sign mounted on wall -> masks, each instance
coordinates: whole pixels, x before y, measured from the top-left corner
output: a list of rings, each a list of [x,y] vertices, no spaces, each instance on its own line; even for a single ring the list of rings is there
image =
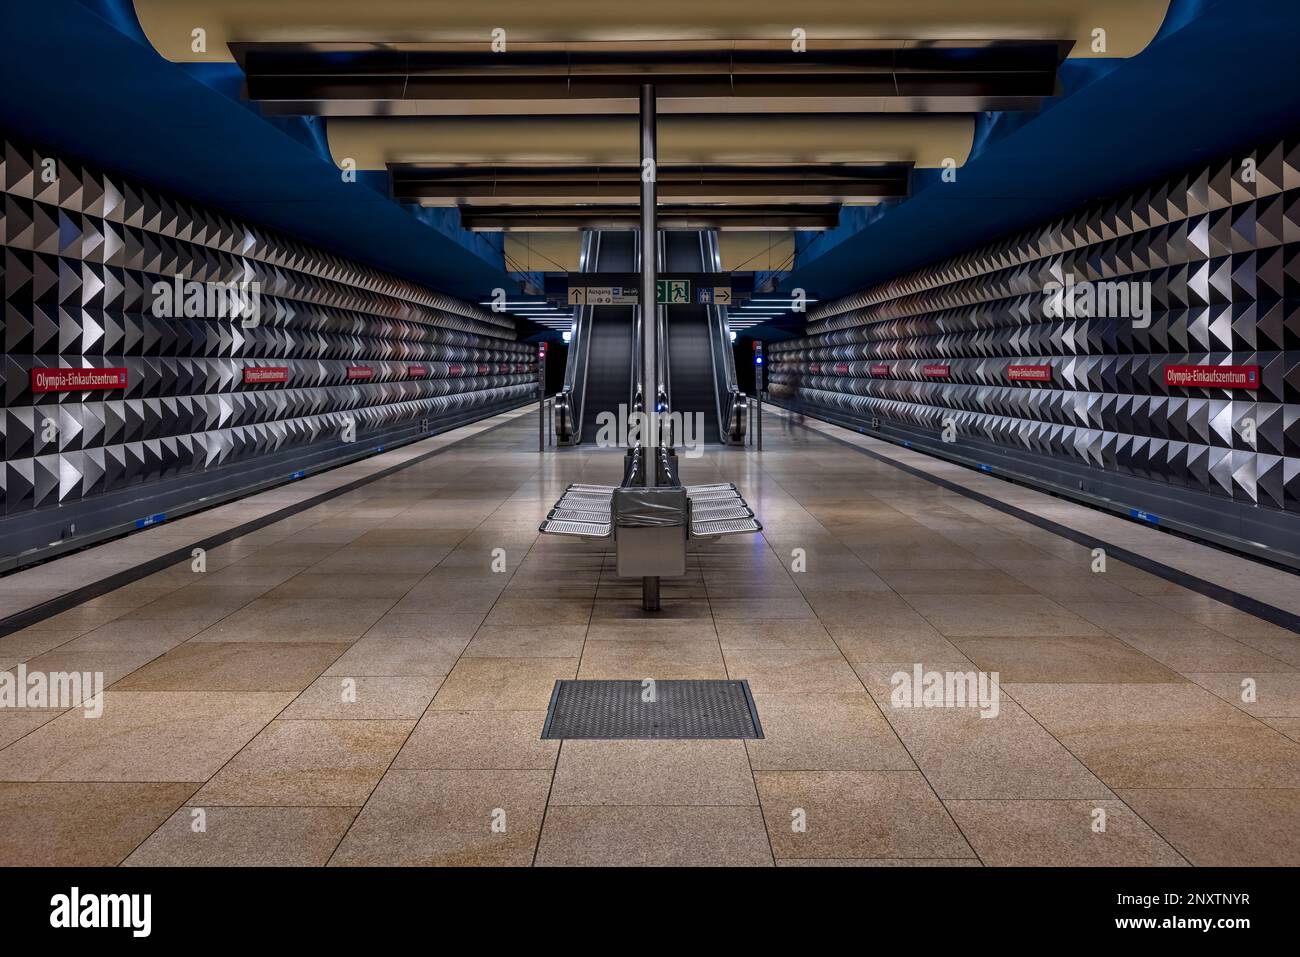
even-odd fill
[[[373,378],[374,373],[372,368],[368,367],[352,366],[347,368],[347,379],[352,380],[367,380]]]
[[[127,387],[127,369],[118,367],[110,368],[35,368],[31,369],[31,385],[33,393],[100,390],[121,390]]]
[[[923,376],[930,378],[950,378],[950,366],[946,364],[925,364],[922,371]]]
[[[636,304],[638,300],[637,290],[633,287],[619,286],[571,286],[568,291],[568,304],[573,305],[623,305]]]
[[[656,304],[688,304],[692,302],[690,280],[682,279],[657,279],[656,284]]]
[[[282,383],[288,381],[288,375],[289,371],[287,367],[262,367],[246,366],[243,371],[243,384]]]
[[[1255,390],[1259,388],[1259,366],[1179,365],[1166,365],[1164,369],[1164,384],[1168,386],[1190,388],[1214,388]]]
[[[888,376],[890,373],[890,365],[882,363],[872,364],[870,368],[870,374],[873,376]]]
[[[1051,365],[1031,365],[1013,364],[1008,367],[1007,378],[1013,381],[1040,381],[1045,382],[1051,380],[1052,370]]]

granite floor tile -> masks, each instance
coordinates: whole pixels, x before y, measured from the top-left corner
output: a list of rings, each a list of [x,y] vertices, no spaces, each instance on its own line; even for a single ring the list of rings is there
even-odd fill
[[[373,637],[368,635],[349,647],[324,673],[328,676],[382,676],[393,677],[444,676],[450,671],[466,647],[465,638]]]
[[[187,799],[197,785],[190,783],[0,783],[0,867],[111,867],[121,862]]]
[[[822,694],[754,694],[764,738],[744,741],[753,770],[909,770],[916,767],[904,746],[870,697],[862,690],[852,693]]]
[[[1142,682],[1177,683],[1182,677],[1119,639],[1102,635],[1085,637],[1061,636],[1046,638],[952,638],[952,644],[980,670],[999,673],[1002,682],[1044,683],[1101,683]]]
[[[940,799],[1043,798],[1110,798],[1110,791],[1081,762],[1011,700],[1000,700],[996,713],[969,708],[884,708],[885,716]]]
[[[1110,788],[1193,787],[1300,787],[1300,745],[1194,684],[1009,685],[1007,692]]]
[[[548,809],[537,853],[536,865],[598,867],[712,866],[719,867],[772,866],[772,855],[760,809],[756,807],[552,807]]]
[[[586,680],[609,679],[721,679],[727,677],[720,648],[712,642],[657,640],[652,637],[619,641],[601,641],[588,643],[583,651],[577,678]]]
[[[279,691],[300,692],[313,682],[339,655],[342,646],[335,643],[242,643],[195,642],[182,644],[137,670],[116,684],[114,690],[147,691]]]
[[[1187,676],[1191,681],[1225,701],[1257,717],[1282,718],[1300,718],[1300,673],[1280,674],[1213,673],[1193,674]]]
[[[283,712],[282,717],[291,719],[385,720],[418,719],[429,705],[442,682],[440,676],[389,677],[343,676],[332,675],[319,678],[304,690]]]
[[[754,773],[775,858],[963,858],[975,856],[944,808],[918,771],[862,771],[804,772],[762,771]]]
[[[338,866],[526,866],[532,863],[540,831],[551,775],[549,771],[432,771],[392,770],[386,775],[346,835],[329,863]]]
[[[1163,788],[1159,789],[1121,789],[1117,795],[1194,866],[1245,867],[1265,866],[1294,867],[1300,864],[1300,790],[1267,788],[1210,788],[1206,789]]]
[[[262,597],[252,602],[233,614],[195,636],[195,641],[237,642],[352,642],[359,638],[391,608],[394,603],[389,599],[302,598],[295,599]]]
[[[757,800],[744,742],[737,740],[565,740],[561,749],[550,799],[550,805],[755,805]]]
[[[120,692],[106,691],[101,718],[85,718],[80,710],[69,711],[0,751],[0,781],[66,781],[200,782],[208,779],[294,698],[290,692]]]
[[[432,710],[464,711],[469,710],[547,710],[556,680],[576,678],[578,663],[576,658],[470,658],[462,657],[442,684],[431,706]]]
[[[438,770],[540,770],[554,768],[561,742],[539,737],[546,718],[546,711],[430,711],[421,718],[392,765],[399,769]]]
[[[503,627],[487,626],[480,629],[464,651],[470,657],[554,658],[579,657],[582,653],[587,628],[585,624],[573,625],[560,625],[539,624],[531,626]]]
[[[280,720],[271,722],[192,797],[190,804],[201,807],[240,806],[363,806],[415,725],[414,720]]]
[[[0,750],[62,714],[62,710],[39,710],[14,709],[0,712]]]
[[[861,691],[861,685],[852,669],[838,651],[775,651],[740,649],[725,652],[727,678],[748,680],[753,693],[832,693]]]
[[[1061,801],[1057,800],[954,800],[945,804],[985,864],[995,866],[1079,867],[1084,866],[1129,867],[1142,866],[1187,866],[1184,858],[1124,803],[1114,800]],[[1104,821],[1104,831],[1097,828]]]
[[[947,637],[1008,636],[1032,637],[1101,635],[1102,630],[1060,604],[1046,598],[1026,595],[975,595],[945,596],[915,595],[909,597],[910,604],[939,631]]]
[[[832,651],[837,647],[824,626],[816,620],[770,620],[724,621],[715,622],[719,644],[724,651],[749,649],[779,651],[815,650]]]
[[[170,817],[123,862],[127,866],[166,867],[316,867],[325,864],[354,819],[357,810],[344,807],[213,807],[203,809],[202,829],[196,829],[195,808],[183,808]]]

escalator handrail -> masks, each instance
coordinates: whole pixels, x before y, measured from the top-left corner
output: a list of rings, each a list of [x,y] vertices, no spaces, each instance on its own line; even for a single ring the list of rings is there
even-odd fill
[[[743,444],[748,418],[747,414],[737,415],[737,404],[743,405],[747,411],[748,397],[738,389],[738,381],[728,327],[728,312],[726,306],[712,305],[709,309],[709,339],[714,364],[715,386],[719,416],[720,437],[724,443]],[[701,232],[701,242],[704,253],[704,263],[715,272],[722,272],[720,245],[716,229]]]
[[[591,307],[581,306],[581,315],[584,322],[584,330],[585,336],[583,346],[582,388],[578,398],[575,421],[575,442],[580,442],[585,426],[585,408],[588,389],[590,365],[591,339],[594,332],[594,315]],[[601,242],[601,234],[599,230],[593,230],[586,233],[589,240],[588,247],[584,250],[585,256],[580,264],[584,271],[593,271],[598,265]]]

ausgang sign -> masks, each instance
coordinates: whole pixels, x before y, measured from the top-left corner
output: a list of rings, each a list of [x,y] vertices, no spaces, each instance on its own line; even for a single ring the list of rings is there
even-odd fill
[[[32,368],[31,373],[32,392],[37,393],[100,390],[121,390],[127,387],[127,368]]]
[[[570,286],[568,296],[568,302],[572,305],[629,305],[638,303],[637,288],[629,286]]]

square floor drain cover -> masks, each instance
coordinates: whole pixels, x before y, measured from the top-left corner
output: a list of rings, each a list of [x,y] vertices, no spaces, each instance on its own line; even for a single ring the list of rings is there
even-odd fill
[[[763,737],[756,709],[746,680],[558,680],[555,685],[541,737],[545,739],[754,739]]]

